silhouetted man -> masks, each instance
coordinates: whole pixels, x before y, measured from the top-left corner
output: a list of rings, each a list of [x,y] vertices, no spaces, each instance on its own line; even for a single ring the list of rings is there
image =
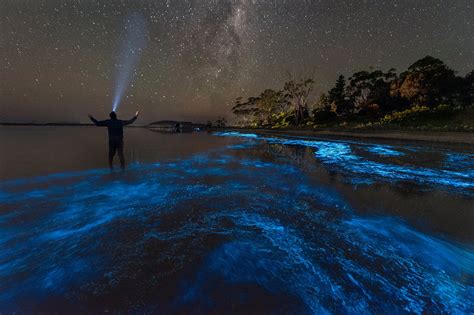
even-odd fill
[[[98,121],[93,117],[90,114],[88,115],[92,122],[97,126],[103,126],[108,128],[109,142],[109,166],[112,171],[113,169],[113,159],[116,152],[118,152],[119,157],[122,169],[125,169],[125,164],[123,152],[123,126],[131,124],[135,121],[138,117],[139,112],[137,111],[132,119],[128,120],[118,120],[116,114],[113,110],[110,114],[110,119]]]

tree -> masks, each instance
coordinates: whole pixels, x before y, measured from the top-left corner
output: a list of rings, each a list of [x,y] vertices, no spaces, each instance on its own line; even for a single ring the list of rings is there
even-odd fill
[[[437,104],[445,102],[454,93],[456,88],[454,71],[446,66],[443,61],[427,55],[410,66],[407,71],[401,74],[402,82],[399,89],[400,96],[404,97],[418,105],[425,105],[431,107]]]
[[[328,96],[324,93],[322,93],[316,105],[314,110],[325,110],[330,111],[331,109],[331,103],[329,100]]]
[[[387,111],[390,107],[390,94],[392,81],[396,80],[397,76],[393,68],[386,72],[380,70],[370,71],[362,71],[354,73],[350,79],[349,77],[349,85],[347,89],[347,93],[350,101],[359,114],[366,114],[370,112],[375,115],[374,111],[380,111],[378,110]]]
[[[466,90],[465,94],[466,96],[465,105],[473,105],[474,97],[474,70],[471,71],[471,72],[467,74],[464,78],[465,92]]]
[[[284,107],[283,100],[283,93],[280,91],[275,91],[271,89],[267,89],[261,93],[256,102],[256,106],[258,109],[259,119],[261,125],[267,125],[271,123],[272,115],[275,112]]]
[[[216,127],[221,128],[225,128],[227,122],[226,118],[222,117],[218,117],[218,119],[216,121]]]
[[[471,106],[473,105],[474,97],[474,70],[470,71],[465,77],[458,77],[456,78],[457,82],[456,86],[458,86],[458,90],[457,92],[456,99],[459,104],[463,106]]]
[[[247,125],[253,122],[258,111],[256,104],[257,98],[251,97],[245,102],[242,102],[243,98],[239,97],[235,100],[235,104],[232,110],[233,114],[238,116],[237,123],[241,125]]]
[[[284,90],[286,92],[285,96],[293,108],[295,119],[296,126],[302,122],[309,116],[307,102],[308,104],[308,98],[313,89],[314,81],[310,78],[306,79],[301,79],[298,81],[291,80],[285,83]]]
[[[474,71],[469,72],[465,77],[456,76],[454,71],[449,68],[440,60],[430,56],[426,56],[412,64],[406,71],[397,76],[395,69],[391,69],[386,72],[379,70],[360,71],[353,74],[347,81],[343,75],[339,75],[333,88],[321,95],[312,112],[312,120],[317,125],[337,122],[337,115],[344,116],[354,113],[366,116],[358,122],[366,123],[371,118],[380,118],[382,114],[388,116],[410,115],[423,112],[454,113],[463,107],[472,105],[474,97]],[[310,95],[313,89],[314,81],[310,78],[297,80],[293,80],[290,74],[290,81],[286,82],[283,90],[266,89],[256,97],[249,97],[245,102],[241,97],[237,98],[232,109],[233,113],[239,117],[239,121],[244,125],[261,126],[270,126],[274,128],[282,128],[300,124],[309,118],[308,109]],[[441,112],[440,108],[449,109]]]
[[[320,124],[324,124],[335,121],[337,117],[336,113],[331,109],[331,104],[328,97],[325,93],[322,93],[312,112],[313,120],[314,123],[320,125]]]
[[[347,102],[345,93],[346,89],[346,82],[344,76],[340,75],[336,81],[335,87],[330,90],[329,93],[328,100],[332,107],[334,111],[340,115],[345,115],[351,112],[351,105]]]

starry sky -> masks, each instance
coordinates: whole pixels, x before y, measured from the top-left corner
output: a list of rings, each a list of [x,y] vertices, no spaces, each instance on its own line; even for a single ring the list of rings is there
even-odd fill
[[[87,112],[103,118],[111,111],[124,36],[130,15],[141,15],[145,21],[144,36],[146,41],[119,110],[119,116],[130,116],[139,108],[142,123],[165,119],[204,121],[225,115],[231,118],[230,109],[235,98],[258,95],[265,88],[281,89],[291,72],[294,77],[310,75],[316,80],[314,97],[331,87],[339,74],[349,75],[356,71],[372,68],[404,70],[417,59],[430,55],[441,59],[462,76],[474,68],[474,2],[470,0],[402,0],[398,1],[370,0],[338,1],[332,0],[85,0],[0,0],[0,122],[87,122]]]

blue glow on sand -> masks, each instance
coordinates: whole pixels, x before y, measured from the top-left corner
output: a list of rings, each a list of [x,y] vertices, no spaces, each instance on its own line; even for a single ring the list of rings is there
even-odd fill
[[[123,96],[128,88],[137,66],[141,55],[146,45],[146,23],[145,18],[140,14],[136,13],[128,16],[124,28],[126,32],[120,51],[120,55],[118,61],[118,71],[115,84],[115,92],[113,102],[113,111],[117,111],[120,105]]]
[[[474,252],[467,246],[418,231],[400,220],[382,216],[365,218],[359,215],[337,189],[315,183],[302,168],[285,159],[274,161],[242,152],[253,147],[232,146],[190,158],[152,164],[134,164],[123,174],[111,174],[104,170],[64,173],[24,180],[0,182],[0,309],[5,312],[34,313],[53,309],[59,312],[80,310],[85,313],[132,311],[138,313],[221,313],[260,309],[272,313],[282,312],[303,314],[320,313],[467,313],[472,310]],[[363,157],[354,154],[351,145],[343,142],[289,140],[272,138],[266,140],[283,145],[304,145],[315,149],[315,157],[329,167],[336,166],[352,175],[370,174],[373,181],[385,181],[382,171],[390,172],[390,180],[399,180],[406,175],[416,181],[427,181],[425,172],[417,173],[415,169],[391,166],[382,170],[382,162],[367,163]],[[446,187],[465,189],[470,180],[459,175],[460,170],[429,169],[435,175],[445,174],[449,180],[428,181]]]

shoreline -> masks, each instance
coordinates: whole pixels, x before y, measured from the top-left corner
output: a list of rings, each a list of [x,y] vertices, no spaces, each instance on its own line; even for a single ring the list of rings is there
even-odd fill
[[[392,130],[359,131],[343,130],[331,130],[327,129],[319,130],[277,129],[261,129],[239,128],[227,128],[217,129],[217,128],[212,131],[231,131],[247,133],[278,135],[284,135],[308,137],[317,137],[338,139],[357,138],[361,139],[386,140],[411,141],[417,141],[443,143],[465,144],[474,145],[474,133],[468,132],[444,131],[414,131]]]
[[[441,143],[462,144],[474,145],[474,132],[446,131],[419,131],[413,130],[409,131],[399,130],[364,130],[366,131],[319,129],[320,130],[297,129],[280,129],[250,128],[228,127],[226,128],[214,128],[204,129],[201,131],[232,131],[236,132],[249,133],[273,135],[284,135],[306,137],[316,137],[334,139],[344,139],[351,138],[381,140],[417,141]],[[0,123],[0,126],[8,126],[12,127],[19,126],[46,127],[81,127],[94,126],[91,124],[63,124],[57,123],[39,124],[17,123]],[[139,126],[126,126],[133,128],[143,128],[148,129],[146,125]]]

